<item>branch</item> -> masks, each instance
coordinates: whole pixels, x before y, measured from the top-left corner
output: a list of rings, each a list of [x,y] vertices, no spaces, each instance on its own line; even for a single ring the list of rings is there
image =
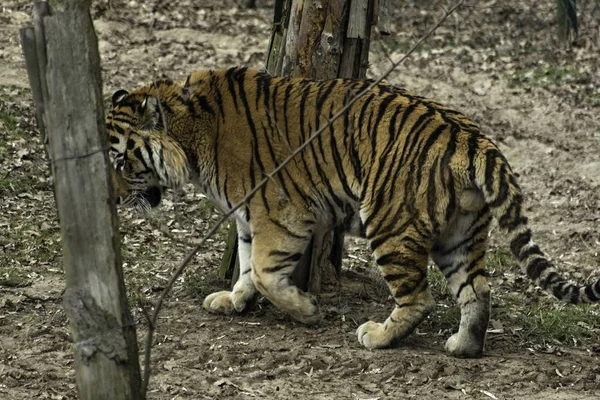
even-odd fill
[[[228,212],[224,214],[221,218],[186,256],[169,280],[158,299],[153,313],[150,320],[148,333],[145,340],[144,373],[142,385],[142,394],[146,394],[150,376],[150,355],[152,342],[158,316],[166,297],[172,289],[174,284],[194,256],[204,244],[219,228],[228,219],[241,207],[245,204],[270,180],[275,176],[296,156],[300,153],[308,146],[323,132],[328,129],[333,122],[340,117],[365,93],[372,89],[382,81],[408,58],[426,39],[430,37],[445,20],[458,8],[463,4],[465,0],[459,0],[453,7],[446,11],[443,17],[423,36],[397,61],[392,63],[388,70],[361,92],[354,97],[322,127],[311,136],[276,168],[263,179],[239,202]]]

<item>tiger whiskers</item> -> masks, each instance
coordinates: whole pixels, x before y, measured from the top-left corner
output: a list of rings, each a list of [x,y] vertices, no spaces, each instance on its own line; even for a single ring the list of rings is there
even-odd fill
[[[147,199],[143,196],[141,191],[137,190],[133,190],[135,191],[131,191],[123,203],[123,206],[127,207],[132,208],[137,212],[145,214],[149,214],[152,208],[149,203]]]

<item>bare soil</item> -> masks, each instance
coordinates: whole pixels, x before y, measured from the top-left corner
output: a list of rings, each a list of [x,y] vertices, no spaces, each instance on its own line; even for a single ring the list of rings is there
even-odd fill
[[[440,307],[399,348],[371,351],[363,349],[355,338],[356,327],[371,317],[383,321],[392,307],[363,242],[348,238],[341,286],[331,285],[318,297],[326,318],[317,328],[299,325],[262,300],[245,315],[226,317],[210,315],[201,307],[203,297],[230,284],[217,278],[225,227],[202,250],[176,287],[161,315],[153,351],[150,399],[306,398],[317,399],[376,399],[399,398],[454,399],[592,399],[600,397],[600,310],[598,306],[572,307],[561,305],[526,281],[509,255],[500,232],[493,232],[488,264],[494,301],[485,357],[474,360],[454,359],[443,352],[444,341],[457,329],[458,311],[439,275],[432,271],[431,282]],[[537,240],[569,278],[582,282],[600,277],[600,8],[596,0],[580,5],[582,31],[578,40],[569,48],[555,39],[554,0],[530,2],[472,1],[455,15],[388,80],[450,105],[472,116],[498,144],[518,173]],[[0,7],[0,328],[0,399],[66,399],[77,398],[72,355],[73,345],[60,297],[64,287],[59,229],[48,165],[33,117],[34,113],[17,30],[30,22],[31,1],[5,0]],[[134,88],[162,75],[181,80],[192,70],[240,65],[260,66],[265,57],[272,15],[272,1],[258,1],[258,10],[245,10],[241,0],[168,1],[93,1],[93,16],[98,35],[106,97],[119,88]],[[218,217],[202,195],[190,187],[165,201],[161,208],[147,216],[120,209],[124,269],[131,304],[141,340],[147,331],[142,310],[150,306],[184,255]],[[394,12],[392,37],[373,37],[370,76],[377,76],[439,18],[451,3],[409,1]]]

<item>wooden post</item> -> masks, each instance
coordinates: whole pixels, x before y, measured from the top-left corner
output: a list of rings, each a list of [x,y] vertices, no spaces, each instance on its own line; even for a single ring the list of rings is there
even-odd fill
[[[275,18],[267,58],[267,69],[272,75],[299,76],[315,79],[332,79],[337,77],[352,78],[364,78],[366,73],[374,4],[374,0],[324,0],[317,2],[306,0],[277,0],[275,6]],[[313,293],[319,293],[323,275],[331,275],[340,280],[344,235],[340,227],[331,232],[316,232],[291,278],[297,286]],[[225,273],[236,266],[230,254],[236,254],[235,243],[236,232],[234,228],[230,229],[227,248],[221,269],[221,276],[231,276],[236,277],[236,273]]]
[[[378,29],[381,35],[387,36],[391,34],[391,30],[390,1],[392,0],[378,0],[377,8],[376,12],[377,18],[376,17],[377,25]]]
[[[104,118],[100,65],[97,41],[89,11],[89,0],[53,1],[56,10],[51,10],[47,3],[37,2],[34,7],[34,28],[23,28],[21,35],[40,128],[48,137],[51,166],[55,184],[55,196],[60,222],[66,284],[63,301],[71,326],[75,359],[77,389],[80,399],[141,399],[138,353],[134,323],[128,308],[121,264],[117,216],[112,193]]]

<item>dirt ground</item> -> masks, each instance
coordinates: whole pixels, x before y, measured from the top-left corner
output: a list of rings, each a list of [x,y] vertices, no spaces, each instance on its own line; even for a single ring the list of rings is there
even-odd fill
[[[520,272],[498,231],[493,232],[488,264],[493,290],[493,308],[485,357],[474,360],[453,359],[443,352],[444,341],[458,328],[458,311],[438,273],[432,270],[430,281],[439,304],[436,311],[399,348],[369,351],[358,345],[355,328],[368,319],[384,320],[392,306],[362,241],[347,239],[342,285],[327,287],[319,299],[326,318],[317,328],[296,323],[263,300],[243,316],[225,317],[207,314],[200,305],[208,293],[229,286],[217,278],[225,228],[202,249],[171,295],[161,316],[153,349],[153,371],[149,399],[243,399],[248,398],[301,399],[592,399],[600,397],[600,308],[563,306],[531,285]],[[519,175],[536,239],[570,279],[582,282],[600,277],[600,5],[598,1],[579,2],[582,28],[579,39],[569,48],[557,41],[552,0],[518,3],[486,0],[468,2],[388,80],[467,112],[499,145]],[[17,30],[30,22],[31,1],[3,0],[0,6],[0,320],[0,399],[76,399],[71,337],[60,299],[64,285],[59,230],[47,161],[33,119],[34,113]],[[272,1],[258,0],[258,10],[245,10],[240,0],[111,1],[94,1],[93,16],[99,40],[106,97],[119,88],[132,88],[164,75],[179,80],[193,70],[238,65],[262,66],[270,30]],[[147,216],[119,209],[126,283],[140,340],[147,333],[142,309],[150,306],[184,255],[218,217],[202,195],[190,187]],[[394,13],[393,36],[373,35],[370,76],[376,76],[397,58],[440,17],[451,1],[408,1]]]

